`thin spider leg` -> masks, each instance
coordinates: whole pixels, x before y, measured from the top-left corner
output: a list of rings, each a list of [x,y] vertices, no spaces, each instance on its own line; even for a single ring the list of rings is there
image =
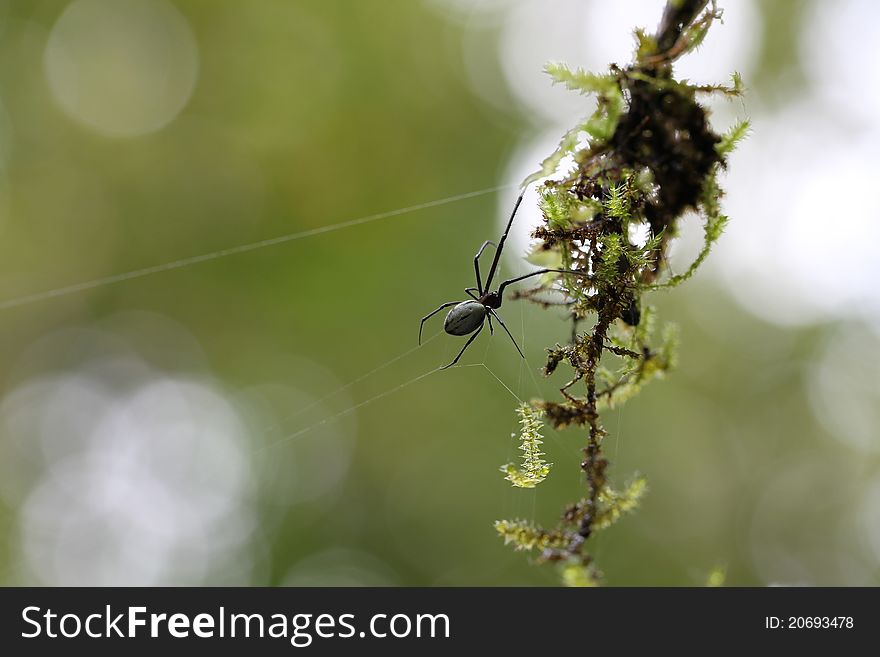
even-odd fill
[[[481,332],[485,324],[481,324],[474,334],[468,339],[464,346],[452,362],[447,365],[440,368],[440,370],[444,370],[456,364],[461,357],[465,351]]]
[[[474,290],[475,291],[479,292],[478,288],[469,287],[464,290],[472,299],[477,300],[480,298],[478,296],[474,294]]]
[[[510,338],[519,353],[524,360],[525,356],[514,338],[499,315],[495,311],[494,309],[489,309],[489,317],[494,317],[499,323]]]
[[[490,335],[494,335],[494,330],[491,315],[487,315],[486,317],[489,323]]]
[[[526,279],[535,276],[548,273],[562,273],[581,276],[589,276],[588,272],[557,269],[542,269],[524,275],[503,281],[499,286],[497,294],[501,296],[506,286]]]
[[[499,240],[486,282],[485,289],[490,291],[492,281],[494,277],[503,249],[504,244],[510,230],[518,209],[523,199],[525,191],[522,191],[517,199],[504,232]]]
[[[474,264],[477,286],[477,290],[481,296],[484,291],[482,284],[479,263],[479,259],[487,246],[491,244],[493,246],[497,249],[497,245],[493,241],[487,240],[482,245],[474,257]]]
[[[566,391],[566,390],[581,380],[584,376],[582,372],[578,372],[573,379],[560,388],[560,392],[571,402],[577,404],[582,403]]]
[[[419,339],[418,343],[421,344],[421,339],[423,326],[426,321],[431,317],[445,308],[456,305],[460,302],[456,301],[452,301],[443,304],[435,310],[430,313],[424,317],[421,321],[419,331]]]

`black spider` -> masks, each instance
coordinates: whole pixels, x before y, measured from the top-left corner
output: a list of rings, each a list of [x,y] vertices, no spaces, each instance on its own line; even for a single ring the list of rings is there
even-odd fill
[[[586,272],[581,272],[558,269],[542,269],[520,276],[503,281],[495,292],[491,292],[491,284],[497,269],[505,242],[518,209],[523,199],[524,191],[517,199],[506,227],[497,244],[491,241],[484,242],[474,257],[474,265],[477,287],[464,290],[473,299],[461,302],[453,301],[445,303],[421,319],[419,334],[420,345],[423,325],[431,317],[445,308],[454,305],[445,318],[444,329],[449,335],[463,336],[473,333],[453,361],[440,369],[445,369],[455,364],[480,333],[487,318],[490,326],[490,333],[494,334],[492,318],[496,319],[508,335],[521,356],[525,358],[519,346],[496,311],[502,305],[504,289],[509,285],[537,275],[554,272],[586,276]],[[497,248],[484,286],[481,279],[479,259],[486,247],[490,244]]]

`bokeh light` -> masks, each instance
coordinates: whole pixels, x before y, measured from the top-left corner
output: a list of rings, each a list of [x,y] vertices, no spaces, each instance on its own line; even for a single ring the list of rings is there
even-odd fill
[[[249,453],[244,426],[232,404],[209,379],[184,377],[156,370],[131,350],[120,336],[93,329],[70,329],[44,337],[40,346],[77,364],[63,372],[35,372],[7,395],[0,407],[2,433],[3,495],[9,503],[22,506],[19,531],[22,560],[40,583],[57,585],[202,583],[228,561],[239,562],[238,577],[248,577],[245,548],[254,529]]]
[[[141,135],[158,130],[175,118],[190,98],[197,78],[198,66],[198,49],[192,33],[186,21],[173,5],[165,0],[77,0],[67,6],[53,27],[45,51],[46,76],[53,96],[64,111],[90,128],[109,136],[127,137]]]

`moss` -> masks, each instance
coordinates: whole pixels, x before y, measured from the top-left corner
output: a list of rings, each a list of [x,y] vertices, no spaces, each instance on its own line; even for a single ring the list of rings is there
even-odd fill
[[[521,425],[519,449],[523,452],[521,466],[519,467],[511,463],[501,466],[500,470],[505,474],[505,479],[511,482],[513,486],[520,488],[533,488],[544,480],[549,473],[552,465],[543,460],[544,453],[539,449],[544,440],[540,431],[543,424],[540,418],[540,412],[530,405],[523,403],[517,409]]]
[[[673,76],[674,61],[697,47],[721,12],[704,0],[669,1],[656,34],[638,30],[634,62],[627,68],[612,67],[601,76],[553,63],[545,68],[555,82],[577,92],[596,94],[598,102],[595,113],[564,135],[557,149],[524,184],[544,178],[539,202],[545,222],[533,232],[542,261],[558,262],[566,269],[584,272],[584,276],[558,275],[555,281],[573,322],[589,316],[596,320],[588,332],[574,333],[570,344],[550,347],[544,373],[551,377],[567,366],[572,374],[560,390],[563,399],[533,401],[553,428],[584,427],[587,432],[581,465],[587,491],[583,499],[567,506],[555,529],[500,521],[495,527],[516,549],[543,549],[539,560],[559,563],[565,585],[593,585],[601,578],[585,546],[594,532],[606,528],[636,508],[647,487],[644,478],[636,477],[620,491],[613,488],[606,477],[609,464],[601,449],[606,432],[601,422],[601,411],[626,402],[647,383],[663,376],[675,366],[677,335],[674,325],[667,325],[655,336],[656,311],[643,300],[648,293],[677,286],[695,274],[724,230],[728,218],[720,212],[721,189],[717,177],[734,145],[748,133],[748,122],[740,122],[722,137],[713,130],[706,110],[697,99],[702,93],[736,97],[743,93],[742,80],[734,73],[731,85],[692,85]],[[696,210],[704,219],[704,246],[690,267],[680,275],[669,275],[666,256],[684,213]],[[518,296],[550,308],[561,304],[544,299],[542,287],[518,292]],[[632,235],[645,225],[649,236],[640,243]],[[574,163],[560,172],[562,161]]]

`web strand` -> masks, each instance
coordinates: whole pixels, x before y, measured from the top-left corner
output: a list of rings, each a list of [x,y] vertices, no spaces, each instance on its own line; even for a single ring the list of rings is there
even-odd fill
[[[421,343],[390,359],[343,385],[304,406],[293,413],[285,416],[278,421],[270,425],[267,429],[275,428],[281,424],[300,416],[309,410],[329,399],[347,390],[362,381],[408,356],[420,349],[438,337],[440,333],[439,331]]]
[[[520,401],[519,397],[493,372],[481,361],[480,363],[457,365],[450,368],[437,367],[342,410],[332,414],[316,422],[276,440],[269,442],[261,447],[256,451],[261,452],[276,447],[351,413],[382,398],[389,396],[426,378],[438,372],[477,367],[483,368],[515,398]],[[359,378],[366,378],[370,373]],[[395,360],[404,357],[399,355]]]
[[[260,448],[258,451],[262,451],[275,447],[290,441],[302,435],[348,414],[373,402],[390,395],[404,388],[414,384],[429,376],[442,370],[442,367],[436,367],[420,375],[384,391],[378,394],[331,415],[319,421],[267,444]],[[449,369],[457,369],[466,367],[481,366],[482,364],[477,365],[469,365],[459,366],[457,365]]]
[[[488,373],[500,383],[520,404],[524,403],[522,399],[499,377],[484,363],[480,363]]]
[[[182,268],[225,257],[256,250],[368,223],[485,195],[516,186],[515,183],[491,187],[366,216],[330,225],[302,231],[172,261],[105,277],[12,298],[0,302],[0,311],[73,294],[105,286]]]

